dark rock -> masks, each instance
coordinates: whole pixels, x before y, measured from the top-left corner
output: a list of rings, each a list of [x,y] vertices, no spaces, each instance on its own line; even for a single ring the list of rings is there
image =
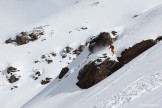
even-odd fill
[[[80,45],[77,49],[73,51],[73,54],[77,54],[78,55],[84,50],[85,46],[84,45]]]
[[[73,32],[71,31],[69,31],[69,34]]]
[[[99,62],[102,62],[102,59],[98,59],[95,61]]]
[[[51,78],[47,77],[46,80],[49,81],[53,78]]]
[[[100,33],[98,37],[94,38],[91,42],[90,40],[89,51],[93,53],[97,48],[102,48],[108,46],[113,43],[116,39],[112,38],[111,38],[110,34],[106,32],[101,32],[103,33]]]
[[[36,70],[34,76],[33,74],[33,79],[36,80],[41,76],[41,72],[37,70],[37,72]]]
[[[110,32],[115,36],[117,35],[117,32],[115,31]]]
[[[65,48],[65,52],[68,53],[69,53],[74,49],[72,48],[68,46],[68,47]]]
[[[113,73],[122,67],[123,65],[118,62],[114,61],[109,60],[111,59],[106,59],[104,62],[98,65],[95,62],[97,61],[94,61],[84,66],[83,69],[81,69],[78,76],[78,80],[80,80],[75,84],[78,85],[80,88],[85,89],[86,89],[96,84],[112,74]]]
[[[16,45],[21,45],[29,43],[29,37],[27,36],[23,35],[21,36],[17,36],[15,42],[18,44]]]
[[[160,36],[155,40],[158,42],[162,40],[162,36]]]
[[[50,53],[53,57],[57,56],[57,54],[53,52],[51,53]]]
[[[24,36],[27,36],[29,34],[26,32],[21,32],[20,34]]]
[[[44,32],[40,32],[39,35],[44,35],[45,33]]]
[[[9,79],[8,78],[9,83],[13,83],[19,80],[20,79],[15,76],[15,75],[11,75]]]
[[[150,40],[146,40],[136,44],[133,46],[125,50],[121,53],[121,57],[118,58],[119,62],[123,64],[126,64],[136,57],[142,53],[156,44],[156,41],[155,41],[151,39]]]
[[[43,55],[42,54],[41,59],[45,59],[46,57],[47,56]]]
[[[42,79],[41,84],[44,85],[50,82],[51,81],[43,80]]]
[[[35,63],[39,63],[41,61],[37,60],[35,61],[33,62]]]
[[[29,31],[31,32],[23,32],[19,33],[16,37],[16,40],[15,38],[14,40],[10,38],[4,42],[7,44],[9,43],[13,43],[13,42],[17,44],[18,45],[23,45],[29,43],[30,41],[34,41],[38,39],[41,35],[44,35],[43,28],[35,28],[31,31],[33,32]]]
[[[85,46],[84,45],[80,45],[78,49],[79,52],[82,52],[84,50]]]
[[[51,60],[47,60],[46,58],[46,62],[49,64],[53,62],[53,60],[49,59]]]
[[[137,14],[132,17],[135,18],[139,16],[139,14],[138,16]]]
[[[10,37],[9,39],[5,41],[6,44],[14,42],[14,39],[13,41]]]
[[[7,72],[8,74],[13,72],[17,72],[18,71],[17,68],[11,66],[7,68]]]
[[[85,27],[81,27],[82,31],[83,30],[89,29],[88,28],[84,26]]]
[[[65,54],[64,52],[61,56],[63,57],[61,58],[66,58],[67,56],[66,52]]]
[[[68,69],[70,68],[66,67],[62,69],[58,77],[59,79],[63,78],[65,74],[70,70]]]
[[[14,88],[18,88],[18,86],[14,86]]]
[[[34,76],[33,75],[33,79],[36,80],[39,78]]]
[[[48,84],[51,80],[53,78],[49,78],[47,77],[46,79],[41,81],[42,86],[43,85]]]
[[[35,74],[35,75],[40,76],[41,76],[41,74],[38,70]]]
[[[29,34],[30,38],[30,41],[34,41],[38,39],[38,35],[34,33],[30,33],[32,34]]]

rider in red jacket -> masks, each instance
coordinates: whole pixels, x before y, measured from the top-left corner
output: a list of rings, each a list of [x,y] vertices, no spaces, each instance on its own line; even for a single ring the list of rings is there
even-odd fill
[[[111,48],[111,52],[114,54],[115,47],[111,44],[109,47],[110,50]]]

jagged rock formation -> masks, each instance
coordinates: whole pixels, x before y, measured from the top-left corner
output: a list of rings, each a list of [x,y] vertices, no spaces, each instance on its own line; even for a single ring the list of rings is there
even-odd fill
[[[136,44],[133,46],[129,48],[124,50],[121,54],[121,57],[118,58],[119,62],[123,64],[127,64],[128,63],[136,57],[142,53],[156,44],[156,41],[155,41],[151,39],[150,40],[146,40]]]
[[[118,57],[118,61],[120,62],[112,61],[109,58],[104,61],[103,62],[100,59],[98,59],[86,65],[81,69],[79,73],[78,78],[79,81],[76,83],[80,88],[85,89],[90,87],[96,84],[112,74],[113,73],[122,67],[126,64],[128,63],[139,55],[153,46],[158,42],[162,40],[162,38],[160,35],[156,40],[148,39],[150,40],[145,40],[141,42],[136,44],[133,46],[129,48],[124,50],[121,54],[121,57]],[[96,64],[96,62],[102,62],[101,64]]]
[[[78,78],[79,81],[76,83],[80,88],[85,89],[86,89],[96,84],[104,79],[113,73],[117,70],[122,67],[122,64],[118,62],[114,61],[113,61],[108,58],[109,59],[107,59],[103,62],[101,64],[97,64],[95,63],[99,60],[96,60],[84,66],[83,69],[81,69],[79,73]]]

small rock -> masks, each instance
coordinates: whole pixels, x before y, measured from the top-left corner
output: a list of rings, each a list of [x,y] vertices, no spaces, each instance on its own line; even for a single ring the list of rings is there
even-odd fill
[[[84,27],[79,28],[83,30],[89,29],[88,28],[84,26]]]
[[[13,41],[10,37],[9,39],[5,41],[6,44],[14,42],[14,39]]]
[[[46,79],[41,81],[41,84],[44,85],[50,82],[52,78],[47,77]]]
[[[49,64],[53,62],[53,60],[47,60],[46,58],[46,62]]]
[[[116,31],[112,31],[112,33],[115,37],[117,34],[117,32]]]

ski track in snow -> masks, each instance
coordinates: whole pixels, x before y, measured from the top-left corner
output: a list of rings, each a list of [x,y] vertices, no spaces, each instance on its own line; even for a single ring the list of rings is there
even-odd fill
[[[145,95],[161,86],[162,84],[162,71],[158,71],[160,72],[156,72],[153,74],[144,76],[137,80],[122,91],[114,95],[113,95],[107,99],[103,102],[102,102],[92,108],[116,108],[129,102],[134,100],[143,95]]]

